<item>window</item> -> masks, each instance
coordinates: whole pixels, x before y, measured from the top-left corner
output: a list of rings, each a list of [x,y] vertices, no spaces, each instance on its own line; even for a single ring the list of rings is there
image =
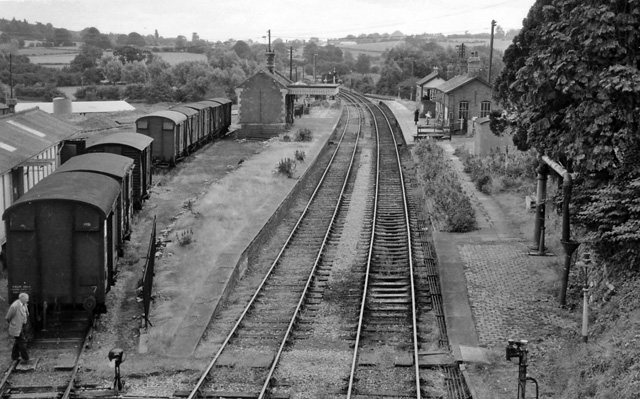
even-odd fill
[[[171,122],[163,122],[162,129],[165,130],[173,130],[174,124]]]
[[[467,120],[469,117],[469,102],[467,101],[461,101],[459,104],[459,113],[458,118]]]
[[[482,101],[481,104],[480,117],[488,117],[491,111],[491,102],[489,101]]]
[[[143,129],[143,130],[148,128],[148,121],[146,120],[139,120],[137,123],[137,128],[139,129]]]

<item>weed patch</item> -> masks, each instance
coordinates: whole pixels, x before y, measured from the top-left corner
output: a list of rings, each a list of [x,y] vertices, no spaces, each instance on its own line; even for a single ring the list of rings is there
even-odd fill
[[[283,158],[279,163],[276,170],[279,174],[283,174],[289,178],[293,178],[296,168],[296,161],[290,158]]]
[[[475,214],[470,200],[464,192],[455,171],[450,168],[448,159],[442,148],[427,140],[423,140],[415,148],[414,153],[417,158],[418,172],[425,183],[424,188],[425,195],[434,207],[433,217],[444,231],[455,232],[467,232],[477,229]]]

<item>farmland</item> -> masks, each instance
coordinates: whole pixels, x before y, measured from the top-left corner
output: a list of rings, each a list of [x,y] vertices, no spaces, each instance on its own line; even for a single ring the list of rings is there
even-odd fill
[[[405,44],[404,40],[398,41],[391,41],[371,43],[353,44],[347,44],[343,45],[339,43],[335,45],[344,51],[348,51],[356,58],[362,53],[372,57],[379,57],[387,50],[396,46]],[[451,47],[464,43],[467,48],[478,46],[490,46],[490,39],[464,38],[458,38],[456,39],[447,39],[436,41],[436,43],[444,48]],[[494,49],[501,51],[503,51],[512,43],[511,40],[496,39],[494,42]]]
[[[32,47],[31,48],[21,49],[18,54],[27,55],[32,63],[48,67],[60,69],[69,65],[72,60],[79,54],[79,47],[54,48]],[[207,61],[207,56],[204,54],[199,54],[180,52],[158,52],[153,54],[163,59],[173,66],[184,61]],[[104,54],[111,54],[109,51]]]

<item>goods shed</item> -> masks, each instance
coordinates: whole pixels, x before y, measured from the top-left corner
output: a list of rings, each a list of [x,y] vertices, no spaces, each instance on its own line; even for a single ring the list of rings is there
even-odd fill
[[[3,212],[19,198],[56,169],[60,164],[60,153],[63,141],[77,133],[80,129],[38,109],[34,108],[13,114],[0,116],[0,207]],[[0,225],[0,243],[4,243],[6,238],[5,225]]]

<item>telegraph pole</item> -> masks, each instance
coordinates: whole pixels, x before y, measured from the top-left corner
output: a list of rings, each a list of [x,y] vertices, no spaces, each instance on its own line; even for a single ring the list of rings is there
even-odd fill
[[[271,52],[271,34],[269,29],[268,32],[268,52]]]
[[[313,63],[313,71],[314,85],[316,82],[316,59],[318,54],[314,54]]]
[[[292,80],[292,54],[293,48],[291,45],[290,50],[290,78],[288,79]]]
[[[496,24],[496,20],[492,20],[491,23],[491,31],[490,48],[489,69],[488,76],[488,80],[489,84],[491,84],[492,66],[492,55],[493,51],[494,33],[494,28]]]

